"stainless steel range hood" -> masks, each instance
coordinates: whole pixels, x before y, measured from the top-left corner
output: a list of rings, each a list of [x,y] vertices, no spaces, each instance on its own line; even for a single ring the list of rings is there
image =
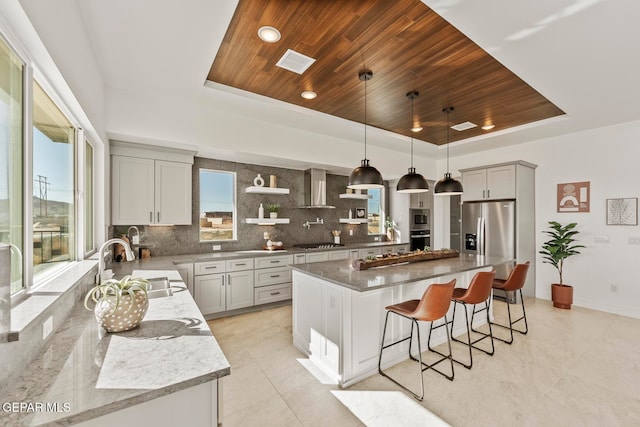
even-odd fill
[[[326,205],[326,194],[327,190],[326,175],[326,170],[312,168],[305,171],[304,177],[305,201],[305,205],[299,207],[302,208],[324,208],[335,209],[335,206]]]

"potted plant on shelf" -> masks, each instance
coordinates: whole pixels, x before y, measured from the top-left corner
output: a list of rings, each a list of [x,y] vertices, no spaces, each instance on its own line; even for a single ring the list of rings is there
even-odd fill
[[[571,223],[563,225],[555,221],[549,221],[550,230],[543,231],[551,238],[544,243],[539,253],[543,255],[543,262],[553,265],[557,270],[559,274],[559,283],[555,283],[551,285],[552,295],[552,299],[554,307],[565,309],[570,309],[573,301],[573,287],[563,283],[563,270],[565,259],[581,253],[577,250],[586,247],[575,243],[575,236],[580,232],[574,229],[578,223]]]
[[[280,208],[280,204],[278,203],[271,203],[266,205],[269,212],[271,218],[273,219],[278,217],[278,212]]]
[[[396,229],[396,225],[394,221],[388,216],[384,223],[388,241],[396,241],[396,235],[397,237]]]
[[[148,298],[147,294],[149,282],[145,279],[132,277],[128,275],[121,280],[113,279],[106,280],[89,290],[85,297],[84,304],[86,309],[91,310],[88,303],[91,299],[95,304],[93,310],[98,324],[108,332],[124,332],[135,328],[139,325],[147,311],[148,305]]]

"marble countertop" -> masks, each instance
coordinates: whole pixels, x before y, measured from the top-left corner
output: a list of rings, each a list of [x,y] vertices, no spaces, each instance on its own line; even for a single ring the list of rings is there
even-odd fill
[[[398,264],[364,270],[355,270],[351,265],[352,260],[344,260],[292,265],[292,269],[329,282],[344,287],[361,292],[409,283],[418,281],[501,264],[513,261],[505,258],[468,255],[461,254],[459,258],[449,258],[404,264]]]
[[[178,273],[173,270],[134,270],[135,275],[148,278],[165,276],[170,278],[173,296],[149,299],[148,311],[139,328],[123,333],[108,334],[98,327],[92,313],[79,304],[51,339],[43,351],[17,381],[1,392],[3,405],[15,402],[52,404],[54,410],[46,411],[1,412],[0,423],[4,426],[66,425],[90,419],[231,374],[230,365]]]

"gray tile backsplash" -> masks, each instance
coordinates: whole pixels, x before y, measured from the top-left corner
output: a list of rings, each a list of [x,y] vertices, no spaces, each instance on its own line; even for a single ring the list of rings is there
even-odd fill
[[[301,243],[322,242],[333,241],[332,230],[341,230],[341,243],[360,243],[374,241],[374,236],[368,236],[366,224],[357,225],[339,224],[339,218],[348,218],[348,212],[356,207],[367,208],[367,200],[340,199],[339,194],[344,193],[348,182],[348,176],[327,174],[327,203],[337,209],[299,209],[304,203],[304,171],[202,158],[196,157],[193,166],[192,226],[180,226],[152,227],[142,224],[129,224],[138,226],[141,234],[141,244],[149,245],[152,256],[174,255],[211,252],[213,244],[220,244],[222,251],[260,249],[265,242],[263,235],[266,230],[278,241],[282,241],[285,246]],[[199,242],[199,217],[201,213],[199,205],[199,168],[237,172],[237,193],[238,241]],[[265,226],[246,224],[245,218],[257,218],[259,205],[276,202],[282,205],[278,217],[290,219],[290,223],[285,225]],[[258,173],[265,179],[265,186],[269,186],[269,175],[277,176],[277,187],[290,189],[290,194],[284,195],[246,194],[245,188],[253,185],[253,181]],[[110,236],[119,236],[127,231],[128,226],[116,226],[110,228]],[[324,219],[324,225],[312,225],[309,230],[301,225],[306,221],[313,221],[317,218]],[[353,230],[353,236],[349,236],[349,230]]]

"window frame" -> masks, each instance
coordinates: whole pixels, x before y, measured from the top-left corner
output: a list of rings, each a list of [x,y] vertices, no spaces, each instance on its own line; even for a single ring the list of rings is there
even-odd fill
[[[206,168],[201,166],[198,170],[198,235],[199,243],[224,242],[238,242],[238,211],[237,178],[237,172],[224,170]],[[202,171],[228,174],[232,176],[233,186],[232,192],[233,202],[233,210],[232,214],[233,218],[232,239],[224,239],[202,240],[201,237],[201,228],[199,222],[200,218],[200,214],[203,210],[201,206],[202,192],[202,184],[201,175]]]
[[[385,208],[386,204],[386,187],[373,189],[380,191],[380,195],[379,202],[380,207],[378,211],[379,215],[379,233],[370,233],[368,225],[367,227],[367,236],[381,236],[387,233],[386,232],[384,224],[386,216]],[[369,200],[372,200],[367,198],[367,219],[370,213],[369,208]],[[371,188],[366,192],[370,195]]]

